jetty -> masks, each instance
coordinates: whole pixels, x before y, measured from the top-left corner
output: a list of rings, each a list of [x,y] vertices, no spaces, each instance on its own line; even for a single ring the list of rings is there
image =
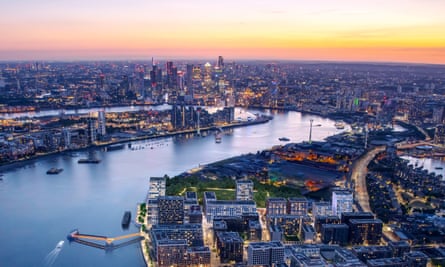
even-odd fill
[[[107,249],[114,249],[138,242],[144,238],[139,232],[115,237],[110,237],[99,235],[85,234],[81,234],[76,228],[68,234],[67,239],[71,242],[75,242],[92,247],[106,250]],[[121,241],[122,239],[123,243],[113,243],[116,241]]]

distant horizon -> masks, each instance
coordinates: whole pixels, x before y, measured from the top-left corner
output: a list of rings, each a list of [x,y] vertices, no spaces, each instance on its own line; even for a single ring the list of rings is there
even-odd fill
[[[287,59],[279,59],[243,58],[236,59],[228,58],[224,58],[225,64],[236,63],[249,63],[253,62],[264,63],[291,63],[314,64],[365,64],[388,65],[408,65],[431,66],[445,66],[445,63],[412,62],[394,61],[370,61],[348,60],[333,60]],[[9,63],[33,63],[37,62],[56,63],[75,63],[108,62],[124,62],[151,63],[151,57],[147,58],[141,58],[126,59],[124,58],[120,59],[118,58],[114,59],[112,58],[90,59],[83,58],[79,59],[24,59],[8,60],[0,59],[0,64]],[[187,58],[165,57],[154,58],[156,63],[160,62],[164,63],[168,61],[183,63],[190,62],[208,62],[212,65],[216,65],[217,58]]]
[[[39,60],[55,60],[59,61],[76,60],[131,60],[149,57],[182,59],[201,58],[211,58],[215,55],[221,55],[226,58],[276,60],[384,62],[395,62],[421,64],[445,64],[445,15],[445,0],[378,0],[372,1],[340,0],[315,0],[311,1],[299,0],[228,0],[224,1],[180,0],[157,1],[139,0],[59,0],[35,0],[0,1],[0,37],[0,61]]]

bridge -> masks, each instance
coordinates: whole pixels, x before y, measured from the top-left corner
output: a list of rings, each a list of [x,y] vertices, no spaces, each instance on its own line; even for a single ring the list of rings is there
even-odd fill
[[[69,241],[74,241],[86,245],[102,249],[105,249],[111,247],[115,248],[130,244],[138,241],[145,238],[139,233],[133,233],[125,235],[114,237],[109,237],[98,235],[82,234],[76,229],[71,232],[67,237]],[[126,239],[131,239],[115,246],[113,244],[114,241],[124,240]],[[91,241],[103,241],[104,244],[97,243]]]

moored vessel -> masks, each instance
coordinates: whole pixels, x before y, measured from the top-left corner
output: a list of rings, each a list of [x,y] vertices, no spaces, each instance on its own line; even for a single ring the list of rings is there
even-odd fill
[[[50,169],[45,173],[52,175],[57,174],[58,174],[64,170],[61,168],[52,168]]]
[[[130,211],[126,211],[123,216],[122,221],[121,223],[123,228],[128,228],[130,223],[131,217],[131,213]]]
[[[120,150],[124,148],[126,146],[123,144],[113,144],[106,147],[107,152],[108,151]]]
[[[80,159],[79,158],[78,163],[88,163],[97,164],[101,162],[101,160],[99,159]]]

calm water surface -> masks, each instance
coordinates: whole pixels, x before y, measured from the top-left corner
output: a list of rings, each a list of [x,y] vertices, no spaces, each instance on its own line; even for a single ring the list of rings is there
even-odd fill
[[[422,169],[426,170],[430,173],[435,173],[435,175],[441,175],[443,180],[445,181],[445,162],[442,160],[438,158],[417,158],[409,156],[403,156],[402,158],[406,159],[410,162],[408,163],[411,164],[415,167],[422,167]]]
[[[0,266],[48,266],[48,256],[55,258],[53,266],[145,266],[140,250],[139,243],[108,252],[76,243],[69,243],[65,238],[72,229],[78,228],[81,233],[103,235],[111,237],[136,232],[137,228],[132,224],[128,230],[121,229],[122,214],[127,210],[131,211],[134,219],[136,204],[145,200],[148,178],[152,176],[175,175],[200,165],[230,157],[265,149],[280,144],[279,137],[289,137],[293,143],[307,140],[309,133],[309,120],[314,119],[314,125],[322,124],[313,128],[312,140],[319,140],[339,132],[335,129],[333,121],[315,116],[302,114],[297,112],[273,113],[274,119],[268,123],[234,129],[232,133],[223,136],[221,144],[216,144],[213,136],[189,138],[182,137],[153,140],[131,144],[134,149],[126,147],[122,150],[106,152],[98,150],[93,153],[102,160],[100,164],[78,164],[77,159],[87,157],[89,152],[81,152],[76,156],[64,154],[43,158],[12,168],[1,168],[2,175],[0,183]],[[47,175],[46,171],[53,167],[65,169],[59,175]],[[56,255],[52,252],[60,240],[66,241],[63,247]],[[248,110],[254,114],[259,111]],[[237,112],[246,112],[237,108]]]

